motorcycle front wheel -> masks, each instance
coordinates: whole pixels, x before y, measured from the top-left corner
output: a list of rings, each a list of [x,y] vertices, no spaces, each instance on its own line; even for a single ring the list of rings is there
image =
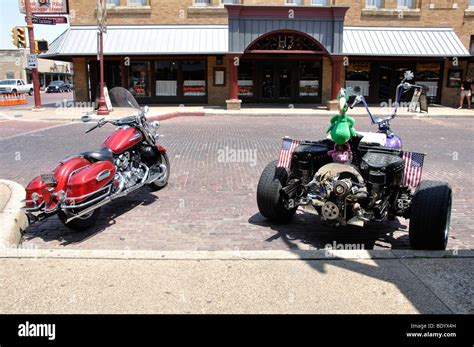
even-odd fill
[[[168,156],[166,153],[161,153],[159,158],[155,164],[153,166],[157,166],[161,164],[165,165],[166,169],[166,173],[164,177],[160,179],[158,179],[148,185],[152,190],[157,191],[162,189],[167,186],[170,173],[170,164]]]

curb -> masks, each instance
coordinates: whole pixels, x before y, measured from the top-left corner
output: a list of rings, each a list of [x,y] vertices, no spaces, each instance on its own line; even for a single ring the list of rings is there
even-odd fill
[[[161,121],[182,116],[226,116],[233,117],[237,116],[244,117],[320,117],[330,117],[334,112],[323,111],[323,112],[316,110],[312,113],[308,112],[301,113],[294,109],[289,109],[287,113],[280,112],[258,113],[249,113],[244,109],[238,112],[232,111],[177,111],[148,117],[148,121]],[[411,114],[398,114],[396,118],[417,119],[438,119],[436,118],[445,119],[458,118],[462,119],[469,118],[474,118],[474,111],[472,115],[467,114],[459,115],[435,115],[415,113]],[[9,120],[32,121],[43,121],[66,122],[79,122],[81,121],[80,117],[55,117],[36,119],[27,119],[11,117],[5,117]],[[352,117],[357,118],[366,118],[368,115],[360,114],[353,114]]]
[[[205,112],[206,116],[228,116],[232,117],[236,116],[245,117],[329,117],[333,114],[325,113],[299,113],[292,111],[287,112],[289,113],[254,113],[232,112]],[[472,115],[440,115],[418,114],[398,114],[396,118],[420,119],[425,118],[435,119],[440,118],[448,119],[453,118],[474,118],[474,114]],[[359,114],[349,115],[354,118],[366,118],[369,116]]]
[[[8,251],[0,252],[0,258],[22,258],[45,259],[49,258],[66,259],[98,259],[121,260],[181,260],[186,261],[219,260],[339,260],[382,259],[442,259],[465,258],[474,258],[474,250],[425,251],[401,250],[299,250],[292,251],[286,250],[240,251],[169,251],[125,250],[83,250],[61,249],[35,249],[22,247]]]
[[[154,116],[147,117],[148,122],[149,121],[161,121],[178,117],[183,116],[204,116],[207,114],[204,112],[172,112],[170,113],[162,114]],[[81,122],[81,118],[44,118],[43,121],[55,121],[76,122]],[[94,117],[93,120],[99,119],[99,117]]]
[[[2,212],[0,212],[0,223],[1,227],[0,232],[0,247],[5,248],[16,248],[20,244],[22,233],[28,226],[28,219],[25,213],[21,208],[24,205],[20,202],[24,197],[24,188],[19,184],[12,181],[0,179],[0,184],[4,184],[10,189],[11,195]]]
[[[153,116],[147,117],[147,121],[161,121],[178,117],[185,116],[204,116],[207,114],[204,112],[173,112],[171,113],[164,114]]]

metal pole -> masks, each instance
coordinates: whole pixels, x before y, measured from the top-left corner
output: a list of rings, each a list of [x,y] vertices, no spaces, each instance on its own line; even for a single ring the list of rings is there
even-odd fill
[[[26,20],[27,24],[29,41],[30,49],[30,54],[36,54],[35,49],[34,30],[32,20],[32,14],[30,0],[25,0]],[[40,92],[39,77],[38,68],[32,69],[32,74],[34,94],[34,100],[35,104],[34,108],[39,109],[42,107],[41,102]]]
[[[97,113],[97,115],[109,115],[109,112],[106,103],[104,93],[104,64],[103,43],[103,33],[101,30],[99,39],[100,41],[100,88],[99,107]]]

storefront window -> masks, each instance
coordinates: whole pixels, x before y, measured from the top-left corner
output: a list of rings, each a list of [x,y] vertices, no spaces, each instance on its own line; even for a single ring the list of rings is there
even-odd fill
[[[300,62],[300,70],[299,93],[299,97],[317,97],[319,94],[320,81],[321,73],[321,65],[319,61],[314,62]]]
[[[304,5],[304,0],[287,0],[286,2],[287,4],[296,5]]]
[[[183,96],[206,96],[206,65],[205,61],[182,61],[183,87]]]
[[[441,71],[441,67],[440,63],[418,63],[416,66],[415,77],[417,84],[422,85],[426,88],[426,93],[427,97],[435,98],[437,96]]]
[[[365,96],[369,96],[370,82],[369,84],[370,72],[370,63],[362,62],[357,62],[355,63],[350,63],[346,69],[346,88],[348,88],[351,94],[355,94],[353,92],[356,87],[361,88],[359,93]]]
[[[139,97],[148,97],[151,95],[150,90],[150,62],[131,62],[129,72],[129,89],[134,96]]]
[[[178,63],[175,61],[155,61],[155,77],[156,79],[155,84],[156,96],[177,96],[178,84]]]
[[[240,64],[238,68],[238,93],[239,97],[253,97],[254,95],[253,71],[253,66],[252,62],[248,61],[240,61]]]

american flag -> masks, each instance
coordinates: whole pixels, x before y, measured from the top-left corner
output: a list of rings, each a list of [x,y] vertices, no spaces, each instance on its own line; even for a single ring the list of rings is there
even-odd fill
[[[289,169],[290,168],[292,156],[295,149],[300,143],[301,142],[297,140],[293,140],[287,137],[283,138],[282,147],[280,152],[280,156],[279,161],[277,167],[287,168]]]
[[[404,186],[416,188],[420,184],[422,175],[422,171],[424,160],[424,154],[415,152],[403,152],[403,158],[405,165],[403,183]]]

